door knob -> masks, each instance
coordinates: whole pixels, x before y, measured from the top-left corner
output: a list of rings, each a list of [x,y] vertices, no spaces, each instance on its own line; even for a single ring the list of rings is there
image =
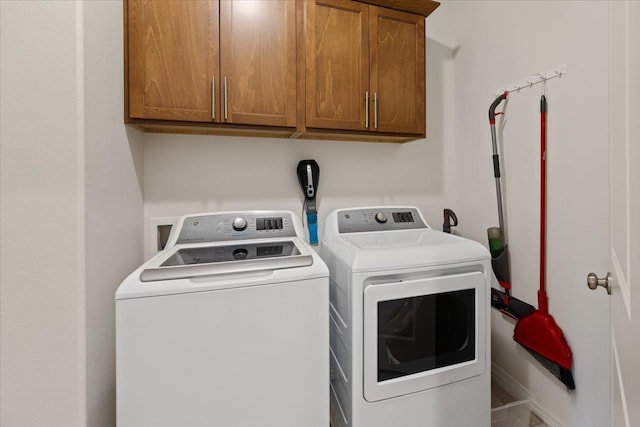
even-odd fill
[[[611,274],[608,272],[605,278],[598,278],[595,273],[589,273],[587,277],[587,284],[590,290],[595,290],[599,285],[606,289],[607,293],[611,296],[611,283],[610,285],[611,278]]]

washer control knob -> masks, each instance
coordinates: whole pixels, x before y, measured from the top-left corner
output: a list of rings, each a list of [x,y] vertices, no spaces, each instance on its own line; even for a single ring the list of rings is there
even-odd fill
[[[232,224],[233,229],[236,231],[242,231],[246,229],[247,227],[247,222],[244,218],[240,217],[236,217],[238,218],[235,218]]]
[[[388,219],[386,213],[382,212],[379,212],[375,214],[375,220],[379,223],[386,223]]]

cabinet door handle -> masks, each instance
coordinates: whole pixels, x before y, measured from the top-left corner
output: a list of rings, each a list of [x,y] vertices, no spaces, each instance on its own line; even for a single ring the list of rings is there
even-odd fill
[[[367,90],[365,93],[365,128],[368,129],[369,127],[369,93]]]
[[[224,80],[224,119],[225,121],[228,120],[228,99],[227,82],[227,78],[225,75]]]
[[[377,129],[378,125],[378,105],[377,92],[375,92],[374,95],[374,129]]]
[[[215,76],[212,76],[212,87],[211,91],[212,101],[212,119],[215,119]]]

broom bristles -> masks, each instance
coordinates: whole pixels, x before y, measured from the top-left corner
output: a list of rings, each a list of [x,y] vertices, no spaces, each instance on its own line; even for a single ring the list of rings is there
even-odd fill
[[[569,370],[556,363],[534,351],[525,347],[530,354],[544,367],[552,374],[562,382],[570,390],[575,390],[575,384],[573,376],[571,370]]]

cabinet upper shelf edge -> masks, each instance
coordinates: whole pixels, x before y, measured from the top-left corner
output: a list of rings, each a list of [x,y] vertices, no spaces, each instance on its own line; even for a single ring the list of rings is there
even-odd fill
[[[440,4],[439,2],[430,0],[354,0],[358,2],[388,8],[424,16],[426,19]]]

